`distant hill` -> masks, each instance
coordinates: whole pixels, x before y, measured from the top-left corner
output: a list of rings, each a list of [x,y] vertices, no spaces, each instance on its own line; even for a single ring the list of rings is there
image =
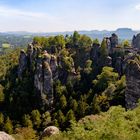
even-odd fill
[[[81,31],[77,31],[81,34],[84,34],[90,36],[90,37],[96,39],[94,38],[98,38],[101,41],[104,37],[108,37],[111,36],[112,33],[116,33],[119,37],[120,40],[126,40],[124,39],[132,40],[133,35],[134,35],[140,32],[140,31],[135,31],[130,28],[118,28],[118,29],[114,31],[103,30],[101,31],[97,30],[85,31],[87,30]],[[36,33],[21,31],[17,31],[19,32],[8,32],[0,33],[0,36],[14,36],[19,37],[20,35],[21,39],[23,37],[24,39],[26,35],[27,37],[28,35],[29,39],[28,37],[29,41],[31,41],[29,38],[32,38],[35,36],[53,36],[61,34],[64,35],[69,34],[67,35],[72,35],[73,33],[72,31],[60,32],[53,32]]]

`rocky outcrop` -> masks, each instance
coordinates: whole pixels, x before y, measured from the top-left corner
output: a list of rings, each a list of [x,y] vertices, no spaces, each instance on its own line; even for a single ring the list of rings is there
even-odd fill
[[[44,130],[40,138],[40,140],[41,140],[45,137],[48,137],[54,135],[59,134],[59,129],[56,127],[54,126],[50,126],[45,129]]]
[[[115,70],[120,74],[118,75],[122,75],[123,71],[122,70],[123,59],[121,57],[117,57],[115,61]]]
[[[53,103],[53,80],[56,80],[58,76],[58,66],[56,57],[47,53],[47,51],[44,51],[42,55],[44,56],[39,58],[36,61],[36,65],[34,77],[34,85],[36,89],[40,94],[43,102],[43,104],[48,104],[46,105],[51,106]]]
[[[52,55],[51,54],[50,67],[52,71],[53,80],[57,80],[58,78],[58,65],[56,56]]]
[[[25,70],[26,70],[27,66],[27,56],[24,50],[21,50],[20,52],[19,63],[18,72],[18,76],[21,80],[22,79],[22,75]]]
[[[52,69],[51,71],[50,66],[48,62],[44,61],[43,64],[43,95],[47,96],[46,97],[48,106],[51,106],[53,103],[53,82]]]
[[[0,134],[0,140],[15,140],[12,136],[6,133],[1,131]]]
[[[94,43],[91,50],[90,54],[90,58],[93,62],[94,60],[94,62],[96,66],[100,63],[98,63],[99,59],[99,52],[100,44],[96,44]]]
[[[126,108],[131,109],[135,108],[138,102],[138,100],[140,97],[140,63],[138,62],[134,59],[130,59],[126,61],[126,68],[125,66],[126,70],[125,68],[126,72],[125,70],[126,78],[126,86],[127,84],[125,95]]]
[[[137,36],[134,35],[132,41],[132,46],[135,48],[139,48],[140,50],[140,34],[135,35]]]
[[[112,58],[109,56],[107,56],[104,61],[104,66],[112,66]]]
[[[111,46],[111,39],[107,37],[103,39],[107,40],[106,41],[106,45],[107,45],[108,52],[110,52]]]
[[[118,46],[118,36],[117,35],[113,33],[111,37],[110,38],[111,48],[114,48]]]
[[[31,44],[29,44],[27,48],[27,52],[26,52],[23,50],[21,50],[19,61],[18,75],[19,79],[23,79],[22,78],[24,71],[28,71],[28,73],[29,73],[33,76],[34,82],[35,92],[36,90],[37,94],[41,96],[42,101],[43,105],[47,105],[50,107],[53,103],[53,80],[57,80],[58,76],[58,69],[57,58],[54,56],[50,54],[49,55],[47,51],[44,51],[41,55],[40,50],[38,47],[34,46]]]

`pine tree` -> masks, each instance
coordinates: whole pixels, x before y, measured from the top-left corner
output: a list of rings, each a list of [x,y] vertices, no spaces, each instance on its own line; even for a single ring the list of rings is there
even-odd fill
[[[65,117],[61,110],[60,109],[57,113],[57,114],[56,118],[58,122],[60,127],[63,127],[65,122]]]
[[[12,134],[13,132],[13,127],[12,122],[8,116],[5,122],[4,127],[5,132],[9,133],[7,134]]]
[[[31,116],[33,124],[36,128],[40,128],[39,127],[41,123],[41,116],[39,111],[38,110],[34,110],[31,112]]]
[[[97,96],[96,94],[93,98],[93,100],[91,106],[91,112],[94,114],[96,114],[100,112],[100,110],[101,110],[99,105],[98,104],[97,100]]]
[[[66,115],[66,127],[68,127],[72,124],[71,123],[76,121],[75,115],[73,111],[74,110],[69,110]]]
[[[60,98],[60,107],[63,111],[65,109],[67,105],[67,101],[65,95],[62,95]]]
[[[2,129],[4,122],[4,116],[1,112],[0,114],[0,129]]]
[[[89,106],[86,101],[86,96],[82,96],[81,95],[80,100],[78,103],[78,114],[80,118],[85,116],[86,112],[89,107]]]
[[[47,126],[51,121],[51,117],[49,112],[44,112],[46,113],[42,114],[42,127],[44,128],[48,127]]]
[[[102,60],[108,56],[108,50],[107,46],[106,39],[103,39],[102,43],[101,44],[100,50],[100,54],[102,58]]]
[[[73,98],[70,104],[71,109],[75,112],[77,111],[78,105],[77,101],[74,99]]]
[[[76,120],[75,115],[73,111],[74,110],[69,110],[66,115],[66,120],[67,122],[74,121]]]
[[[32,129],[33,126],[30,115],[26,114],[28,115],[25,114],[22,119],[23,125],[23,126],[27,127],[31,127]]]

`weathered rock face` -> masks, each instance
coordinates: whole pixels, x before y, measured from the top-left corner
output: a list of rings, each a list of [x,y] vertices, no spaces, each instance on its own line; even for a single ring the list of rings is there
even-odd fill
[[[115,64],[115,68],[119,74],[120,75],[122,75],[122,67],[123,59],[121,57],[117,57],[116,60]]]
[[[140,64],[133,59],[134,60],[131,60],[127,61],[126,70],[126,83],[127,85],[125,94],[126,108],[131,109],[135,108],[137,104],[138,100],[140,97]]]
[[[42,65],[42,58],[38,58],[36,62],[36,66],[34,78],[34,85],[37,90],[41,93],[43,93],[43,77],[42,68],[43,70]]]
[[[132,45],[134,48],[139,48],[140,50],[140,34],[138,34],[135,36],[136,35],[133,36]]]
[[[24,50],[21,51],[19,61],[18,77],[21,79],[22,79],[22,75],[24,71],[27,71],[33,75],[34,79],[34,86],[37,93],[37,94],[41,96],[42,101],[44,105],[48,105],[49,107],[52,105],[53,101],[53,80],[57,80],[58,78],[58,68],[57,59],[56,57],[52,55],[47,53],[47,51],[45,51],[41,54],[40,52],[39,54],[39,48],[36,47],[31,44],[29,44],[27,49],[27,53],[24,52]],[[34,74],[34,75],[32,74],[33,72]]]
[[[6,133],[1,131],[0,134],[0,140],[15,140],[13,137]]]
[[[46,103],[50,106],[51,106],[53,102],[53,82],[52,69],[51,71],[50,66],[48,62],[44,61],[43,64],[43,94],[46,95],[46,98],[48,102]]]
[[[110,52],[111,46],[111,42],[110,38],[106,37],[105,40],[106,40],[106,44],[108,49],[108,52]]]
[[[21,50],[19,60],[19,65],[18,72],[18,76],[21,80],[23,72],[26,70],[27,66],[27,56],[24,50]]]
[[[93,46],[90,53],[90,58],[93,62],[94,60],[94,62],[97,66],[98,64],[99,59],[98,61],[99,58],[99,52],[100,44],[93,44]]]
[[[52,71],[53,80],[59,79],[58,78],[58,67],[57,58],[55,56],[51,55],[50,66],[50,67]]]
[[[104,62],[104,66],[112,66],[112,58],[109,56],[107,56]]]
[[[98,44],[93,44],[93,46],[90,53],[90,58],[94,63],[95,67],[101,67],[99,68],[106,66],[112,66],[112,58],[109,56],[105,56],[107,57],[102,58],[102,54],[101,56],[100,51],[101,46]],[[106,44],[109,52],[110,49],[110,42],[109,38],[103,38],[106,40]]]
[[[53,57],[55,56],[48,54],[45,50],[43,53],[43,58],[38,58],[36,61],[36,65],[34,79],[34,85],[36,89],[40,94],[44,105],[47,104],[49,106],[51,106],[53,103],[53,80],[56,80],[58,77],[58,66],[56,57]]]
[[[110,38],[111,48],[114,48],[118,46],[118,36],[116,34],[112,34],[112,36]]]

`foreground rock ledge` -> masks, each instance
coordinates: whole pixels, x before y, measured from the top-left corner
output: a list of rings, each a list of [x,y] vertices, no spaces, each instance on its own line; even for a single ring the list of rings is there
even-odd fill
[[[4,132],[0,131],[0,140],[15,140],[13,137],[8,134]]]

